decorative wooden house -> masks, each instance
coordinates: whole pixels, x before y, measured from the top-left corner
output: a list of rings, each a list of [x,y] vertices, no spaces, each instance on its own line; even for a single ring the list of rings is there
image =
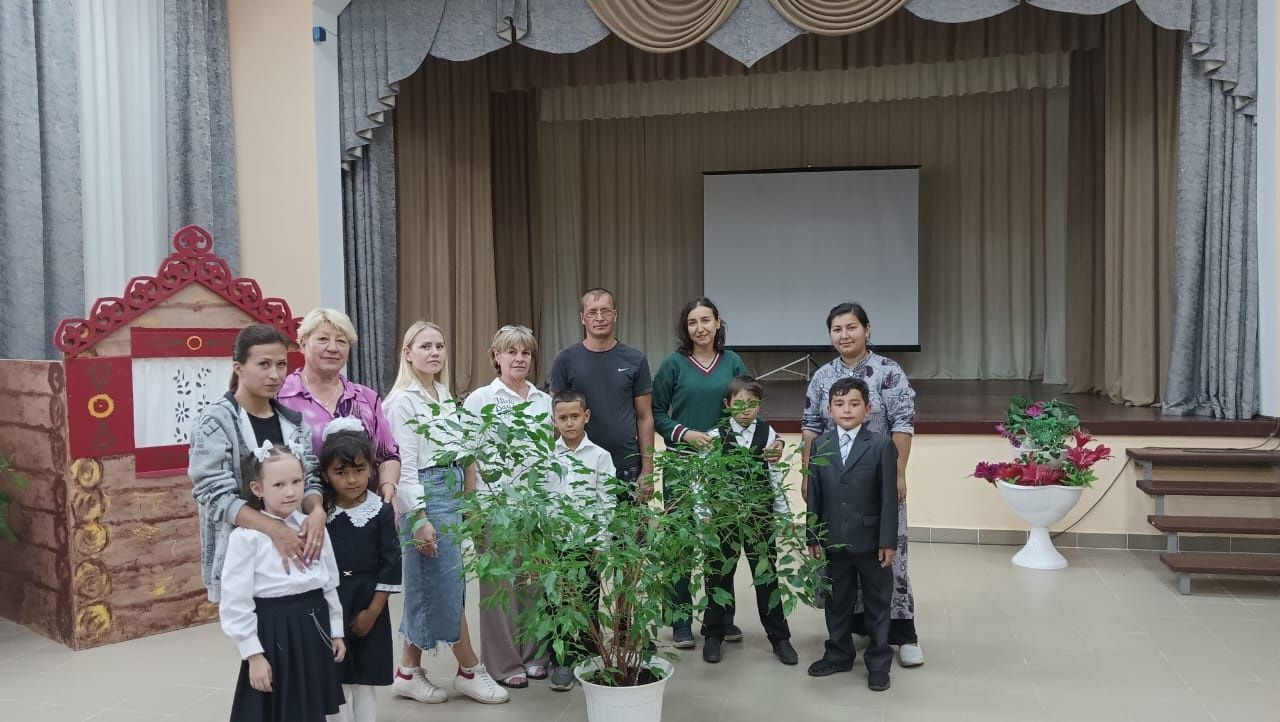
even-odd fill
[[[209,603],[200,577],[197,515],[186,470],[188,437],[195,414],[229,388],[232,343],[239,330],[250,323],[270,323],[295,339],[297,323],[284,299],[265,297],[255,280],[233,277],[225,261],[213,254],[213,240],[204,229],[190,225],[175,233],[172,251],[154,277],[132,278],[121,297],[97,299],[86,318],[62,320],[55,333],[55,344],[65,354],[62,361],[0,360],[0,450],[29,481],[24,489],[0,479],[14,499],[8,518],[18,541],[0,544],[0,614],[78,650],[216,620],[217,606]],[[301,360],[291,353],[291,367]]]

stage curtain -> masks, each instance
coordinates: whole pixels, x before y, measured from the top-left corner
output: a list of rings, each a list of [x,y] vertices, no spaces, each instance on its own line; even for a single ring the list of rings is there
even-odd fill
[[[24,359],[62,358],[52,344],[52,331],[62,318],[84,316],[84,247],[82,227],[78,89],[76,63],[75,5],[71,0],[8,0],[0,3],[0,306],[3,310],[4,332],[0,334],[0,357]]]
[[[1150,405],[1160,402],[1170,358],[1169,343],[1173,241],[1178,171],[1177,118],[1181,35],[1156,29],[1131,6],[1107,15],[1102,51],[1081,57],[1078,76],[1073,76],[1073,147],[1071,244],[1068,287],[1070,292],[1068,379],[1072,391],[1098,390],[1119,404]]]
[[[1165,413],[1206,415],[1234,419],[1251,419],[1259,410],[1260,381],[1258,344],[1259,322],[1256,185],[1257,134],[1251,84],[1256,83],[1255,55],[1230,53],[1224,63],[1213,58],[1223,50],[1192,44],[1200,54],[1183,58],[1179,130],[1183,175],[1179,190],[1176,252],[1176,294],[1172,327],[1173,354],[1165,400]],[[1238,45],[1256,46],[1256,5],[1250,0],[1231,0],[1215,19],[1214,37],[1243,37]],[[1193,33],[1193,41],[1204,40]]]
[[[529,180],[538,178],[537,115],[535,94],[528,92],[513,92],[493,95],[491,105],[491,128],[493,163],[492,191],[493,197],[497,321],[499,325],[517,324],[537,329],[546,290],[538,255],[542,250],[538,235],[539,207],[536,185]]]
[[[203,226],[214,237],[216,253],[226,260],[233,273],[238,272],[240,255],[234,139],[231,101],[229,36],[226,0],[164,0],[164,92],[167,154],[168,232],[161,236],[166,239],[176,229],[192,223]]]
[[[670,53],[692,46],[706,39],[737,9],[740,0],[586,0],[591,8],[610,30],[631,45],[650,53]]]
[[[421,318],[441,325],[451,348],[451,381],[456,391],[466,391],[491,381],[494,373],[486,350],[497,326],[490,135],[489,88],[477,65],[457,64],[453,72],[417,73],[402,85],[396,120],[396,158],[399,218],[399,331]]]
[[[949,62],[903,64],[860,68],[801,71],[643,82],[625,82],[552,88],[539,91],[539,120],[549,122],[734,111],[865,102],[877,102],[1043,88],[1065,87],[1069,83],[1070,53],[1054,53],[1000,56]]]
[[[393,125],[384,125],[371,130],[368,144],[362,149],[363,159],[343,175],[345,300],[346,310],[358,331],[359,340],[349,356],[349,374],[352,379],[385,394],[389,390],[396,374],[403,329],[394,313],[385,310],[396,308],[398,296],[396,225],[397,217],[395,186],[396,159]]]
[[[539,124],[539,144],[544,286],[547,292],[541,326],[543,347],[554,350],[579,338],[576,295],[581,288],[601,284],[618,292],[621,337],[656,360],[673,348],[675,316],[682,304],[700,293],[703,264],[716,262],[702,257],[702,171],[821,165],[921,164],[920,288],[922,353],[899,355],[910,373],[921,378],[1038,378],[1043,374],[1045,326],[1045,113],[1049,91],[1034,90],[921,100],[630,119]],[[832,300],[796,322],[821,325],[828,306],[848,297],[866,302],[875,328],[876,300],[858,298],[857,289],[831,289]],[[752,321],[726,317],[731,344],[734,326]]]
[[[820,35],[843,35],[863,31],[883,21],[903,7],[908,0],[771,0],[772,4],[784,18],[801,29]]]

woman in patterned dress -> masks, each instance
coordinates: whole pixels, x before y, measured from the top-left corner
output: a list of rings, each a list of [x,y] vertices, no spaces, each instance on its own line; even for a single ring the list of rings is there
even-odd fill
[[[898,451],[898,475],[899,520],[897,553],[893,563],[894,581],[889,642],[899,647],[899,662],[905,667],[918,666],[924,662],[923,652],[919,644],[914,621],[915,606],[908,570],[907,507],[906,469],[914,432],[914,392],[907,376],[897,362],[875,353],[870,347],[871,325],[865,309],[857,303],[841,303],[833,308],[827,316],[827,326],[837,357],[816,371],[808,387],[803,421],[802,467],[807,467],[811,442],[832,427],[828,413],[828,394],[833,384],[843,377],[858,377],[866,382],[870,391],[870,411],[865,422],[872,433],[890,434]],[[853,629],[858,634],[864,634],[863,613],[855,614]],[[807,497],[807,473],[802,473],[802,494]]]

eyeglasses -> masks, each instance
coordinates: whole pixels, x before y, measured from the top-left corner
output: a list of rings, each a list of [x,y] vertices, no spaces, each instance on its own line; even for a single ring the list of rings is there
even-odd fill
[[[590,319],[605,319],[614,317],[617,313],[615,309],[592,309],[583,312],[583,317]]]

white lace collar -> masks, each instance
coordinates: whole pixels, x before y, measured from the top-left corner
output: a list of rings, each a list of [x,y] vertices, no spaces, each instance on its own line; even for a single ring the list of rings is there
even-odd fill
[[[366,490],[366,495],[363,501],[358,505],[349,509],[336,505],[326,518],[330,523],[340,514],[347,515],[352,525],[357,528],[364,528],[372,519],[376,518],[381,509],[383,503],[380,497]]]

